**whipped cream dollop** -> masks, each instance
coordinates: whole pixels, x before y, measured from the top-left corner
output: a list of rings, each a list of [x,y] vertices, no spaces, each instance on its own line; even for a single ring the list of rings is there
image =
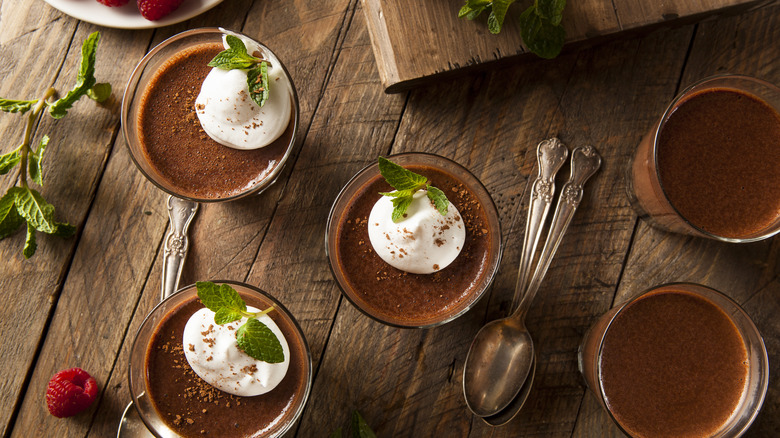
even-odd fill
[[[270,328],[280,341],[284,354],[284,362],[272,364],[257,360],[237,348],[236,333],[237,329],[246,322],[246,318],[219,326],[214,321],[215,313],[205,308],[193,313],[185,327],[183,337],[183,347],[186,359],[195,373],[208,383],[220,390],[239,396],[256,396],[270,391],[276,387],[286,375],[289,365],[289,347],[282,332],[269,316],[263,315],[257,318],[261,322]],[[247,307],[248,312],[258,312],[259,308]]]
[[[443,269],[456,259],[463,247],[465,240],[465,225],[456,207],[450,202],[447,215],[443,216],[428,198],[425,190],[420,190],[413,195],[413,200],[404,217],[398,224],[392,221],[393,206],[391,197],[383,196],[376,202],[369,216],[368,223],[369,238],[375,252],[386,262],[396,268],[410,273],[429,274]]]
[[[291,84],[280,63],[274,55],[246,38],[239,37],[245,45],[249,54],[262,53],[259,57],[268,61],[269,96],[262,108],[255,103],[250,96],[247,84],[247,69],[224,70],[214,67],[204,81],[195,103],[195,109],[202,128],[210,137],[220,144],[237,149],[256,149],[269,145],[283,134],[290,122],[292,111],[292,103]],[[223,44],[226,49],[230,48],[223,36]]]

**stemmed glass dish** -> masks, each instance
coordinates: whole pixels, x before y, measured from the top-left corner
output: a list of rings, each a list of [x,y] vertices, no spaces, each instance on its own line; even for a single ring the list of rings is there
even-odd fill
[[[268,393],[252,397],[238,398],[243,399],[274,396],[274,391],[283,391],[290,396],[284,398],[284,404],[280,406],[268,406],[261,412],[255,412],[247,417],[255,419],[272,411],[279,413],[265,422],[259,419],[252,426],[264,436],[275,437],[280,436],[290,429],[302,412],[312,386],[312,367],[310,350],[302,331],[296,320],[282,304],[269,294],[253,286],[237,282],[218,281],[214,283],[228,283],[249,303],[260,303],[264,308],[272,305],[275,309],[268,314],[280,328],[285,337],[290,348],[290,367],[287,374],[278,387]],[[129,369],[129,386],[135,407],[147,428],[157,437],[170,437],[179,436],[170,426],[171,418],[165,419],[163,414],[157,409],[149,394],[149,356],[155,354],[150,345],[162,323],[176,314],[197,298],[197,290],[194,284],[181,289],[157,305],[146,318],[140,327],[130,350]],[[181,370],[171,369],[171,380],[175,379],[184,374]],[[214,423],[220,423],[220,418],[212,417],[204,428],[214,427]],[[187,398],[182,394],[176,394],[184,403],[195,402],[191,398]],[[241,400],[238,405],[231,409],[241,409]],[[181,343],[181,338],[172,341]]]
[[[452,264],[433,274],[412,274],[397,270],[379,258],[372,250],[367,231],[367,217],[374,203],[382,196],[378,193],[393,190],[381,177],[377,163],[371,164],[356,174],[344,187],[335,200],[329,215],[325,236],[326,250],[331,270],[345,297],[363,313],[380,322],[397,327],[414,328],[433,327],[450,321],[466,312],[481,298],[492,282],[498,269],[502,251],[501,230],[497,210],[488,192],[475,176],[462,166],[444,157],[423,153],[406,153],[388,157],[391,161],[416,173],[426,176],[432,185],[441,189],[462,215],[466,229],[466,241],[461,252]]]

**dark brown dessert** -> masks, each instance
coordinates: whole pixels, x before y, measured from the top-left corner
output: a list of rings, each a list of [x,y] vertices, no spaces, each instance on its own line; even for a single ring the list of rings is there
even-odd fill
[[[269,175],[280,162],[287,150],[294,130],[293,115],[284,134],[270,145],[255,150],[240,150],[224,146],[211,139],[201,128],[194,106],[202,84],[211,69],[207,64],[224,47],[219,43],[196,45],[178,53],[162,65],[143,91],[138,117],[138,136],[145,158],[164,181],[171,185],[172,190],[184,196],[200,199],[220,199],[236,196],[253,188]]]
[[[637,437],[710,437],[721,428],[735,411],[745,390],[748,368],[746,346],[733,321],[723,311],[710,301],[697,295],[680,291],[660,291],[649,293],[630,304],[612,321],[602,344],[600,377],[607,405],[618,423],[631,435]]]
[[[183,351],[182,340],[184,328],[191,315],[204,306],[196,299],[192,299],[169,312],[158,326],[149,345],[146,358],[146,381],[147,391],[157,412],[170,428],[183,437],[251,437],[266,436],[270,433],[277,432],[294,416],[304,394],[307,383],[306,371],[307,353],[297,336],[296,329],[291,322],[273,312],[269,314],[285,336],[290,349],[290,362],[287,374],[276,388],[267,393],[252,397],[240,397],[219,390],[201,379],[190,367]],[[271,305],[242,294],[248,305],[264,309]]]
[[[340,270],[352,290],[353,298],[361,301],[359,307],[382,320],[402,321],[408,325],[426,325],[429,321],[441,320],[465,304],[472,302],[477,289],[485,276],[490,275],[491,254],[496,251],[488,234],[497,231],[489,229],[485,208],[478,201],[477,195],[453,176],[439,169],[416,165],[404,165],[409,170],[427,177],[429,184],[442,190],[461,215],[466,228],[466,239],[462,251],[448,267],[431,274],[413,274],[396,269],[381,259],[373,250],[368,236],[368,217],[381,192],[388,192],[394,190],[379,174],[357,191],[341,218],[336,235],[336,242],[338,266],[332,268]]]
[[[766,103],[753,95],[733,89],[716,88],[695,93],[683,100],[671,113],[659,133],[657,155],[661,184],[670,202],[686,220],[695,226],[714,235],[731,238],[739,238],[760,233],[777,222],[780,217],[780,115]]]

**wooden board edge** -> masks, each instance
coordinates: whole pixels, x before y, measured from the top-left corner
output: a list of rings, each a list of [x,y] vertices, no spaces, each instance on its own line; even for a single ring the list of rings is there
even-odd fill
[[[371,12],[366,9],[370,6],[368,0],[360,0],[363,4],[376,62],[385,93],[392,94],[408,91],[435,81],[452,79],[465,74],[510,66],[528,59],[542,59],[529,52],[477,64],[477,63],[454,69],[437,72],[427,76],[404,79],[400,75],[386,26],[380,15],[381,11]],[[670,18],[664,21],[622,30],[609,34],[576,40],[568,41],[561,54],[591,47],[611,41],[642,36],[660,29],[677,27],[739,14],[777,4],[780,0],[757,0],[702,13]],[[386,42],[379,46],[380,41]]]

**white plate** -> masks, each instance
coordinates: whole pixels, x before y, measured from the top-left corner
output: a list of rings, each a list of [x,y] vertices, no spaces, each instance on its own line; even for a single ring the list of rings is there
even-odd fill
[[[181,22],[207,11],[224,0],[184,0],[179,8],[167,16],[157,21],[149,21],[142,17],[137,9],[136,0],[129,0],[126,5],[119,7],[109,7],[97,2],[97,0],[43,0],[48,4],[66,14],[80,20],[107,27],[127,29],[141,29],[161,27]]]

